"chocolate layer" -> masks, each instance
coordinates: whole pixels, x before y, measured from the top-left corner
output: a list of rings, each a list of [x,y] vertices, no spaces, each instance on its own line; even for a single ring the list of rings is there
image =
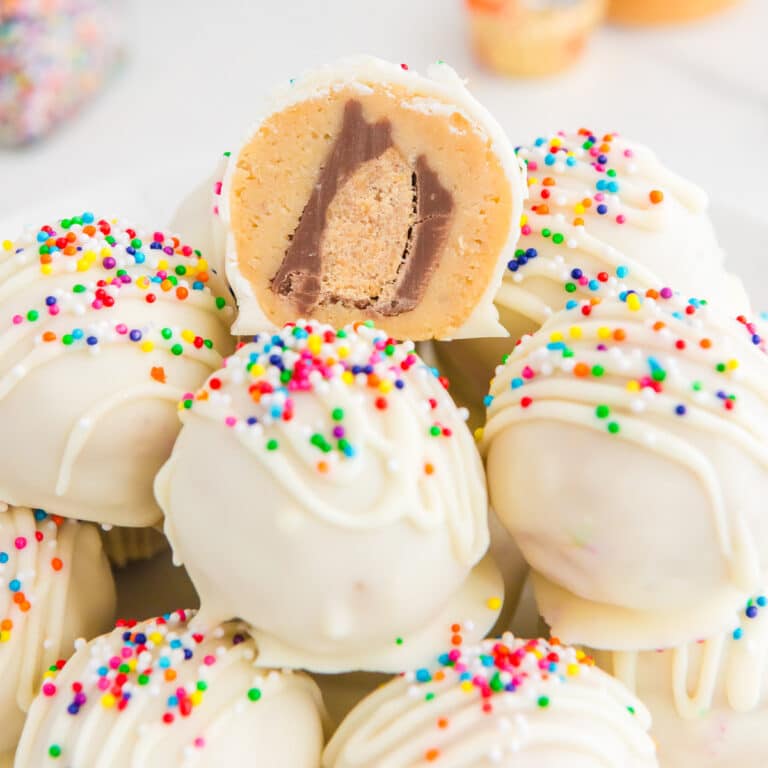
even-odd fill
[[[376,159],[394,145],[390,120],[369,124],[365,119],[361,102],[350,100],[345,105],[342,129],[321,171],[279,268],[271,282],[271,288],[276,294],[292,297],[300,314],[308,315],[319,303],[348,303],[359,309],[371,309],[383,315],[397,315],[412,309],[418,304],[437,265],[437,257],[448,234],[454,203],[451,193],[441,185],[437,174],[431,169],[425,156],[419,156],[412,178],[415,218],[407,233],[406,244],[396,273],[392,275],[391,285],[395,286],[394,297],[382,303],[377,297],[363,296],[352,300],[321,292],[322,256],[322,241],[326,226],[328,209],[341,186],[363,163]]]

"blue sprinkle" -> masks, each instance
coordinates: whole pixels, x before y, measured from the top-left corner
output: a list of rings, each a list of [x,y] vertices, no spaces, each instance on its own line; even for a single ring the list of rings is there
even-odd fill
[[[511,380],[511,387],[512,389],[516,389],[523,386],[524,382],[522,378],[518,377],[516,377]]]
[[[98,344],[98,338],[94,336],[91,336],[87,337],[86,342],[89,346],[94,346]]]
[[[507,264],[508,269],[513,272],[516,272],[519,266],[517,260],[515,259],[511,259]]]
[[[255,425],[258,421],[257,417],[247,417],[246,423],[251,426]]]
[[[550,153],[545,158],[545,164],[548,166],[552,166],[556,163],[556,159],[554,155]]]
[[[571,299],[566,302],[565,308],[566,306],[566,309],[571,310],[577,307],[578,303],[575,299]]]
[[[684,416],[687,411],[686,406],[682,404],[678,404],[675,409],[675,413],[680,416]]]
[[[572,269],[570,274],[573,279],[579,279],[583,276],[583,272],[582,270],[578,268],[573,268],[575,269]]]
[[[81,217],[84,224],[88,224],[92,223],[95,219],[94,213],[90,212],[84,212]]]
[[[616,270],[616,275],[620,278],[624,278],[628,275],[629,271],[629,269],[625,266],[619,266]]]
[[[130,331],[129,337],[131,341],[136,342],[140,341],[142,338],[142,333],[139,329],[135,329]]]
[[[764,596],[760,596],[756,599],[756,603],[761,607],[766,607],[767,604],[768,606],[768,599]]]
[[[37,233],[37,241],[42,243],[46,241],[47,240],[49,236],[47,232],[41,231]]]
[[[21,583],[18,579],[14,579],[9,582],[9,590],[13,592],[18,592],[21,588]]]
[[[551,342],[547,344],[547,349],[553,351],[561,350],[565,349],[565,344],[561,340],[557,342]]]
[[[604,204],[601,204],[597,206],[597,213],[601,215],[605,215],[608,211],[608,207]]]
[[[734,630],[733,635],[733,639],[735,640],[739,640],[741,639],[743,635],[743,630],[740,628],[738,628]]]
[[[607,187],[607,182],[603,179],[601,179],[597,181],[596,185],[596,189],[600,191],[604,191]]]
[[[398,389],[403,389],[405,386],[405,382],[402,380],[397,380],[395,383],[395,387]]]
[[[423,668],[416,671],[415,677],[418,682],[424,683],[429,682],[432,678],[429,670]]]
[[[48,517],[47,512],[41,509],[35,509],[33,510],[36,521],[40,522]]]
[[[577,162],[575,157],[569,156],[566,160],[566,164],[568,167],[572,167],[576,165],[576,161]]]
[[[618,193],[619,189],[619,184],[615,181],[611,181],[607,183],[607,187],[608,191],[615,194]]]
[[[48,296],[47,298],[46,296],[45,302],[47,306],[52,306],[56,304],[57,303],[57,299],[56,298],[52,296]]]
[[[483,399],[483,403],[485,407],[489,407],[495,398],[492,395],[488,394]]]
[[[589,289],[593,291],[597,291],[600,287],[600,282],[595,279],[591,279],[588,284]]]
[[[750,619],[755,619],[758,614],[758,608],[754,605],[750,605],[746,610],[746,616]]]
[[[525,256],[529,259],[533,259],[537,257],[538,253],[536,249],[532,247],[528,248],[525,252]]]
[[[539,147],[545,144],[546,143],[546,139],[542,137],[540,137],[535,140],[534,145],[535,147]]]
[[[172,695],[168,697],[167,704],[169,708],[174,708],[179,705],[178,704],[179,701],[177,696],[173,695]]]

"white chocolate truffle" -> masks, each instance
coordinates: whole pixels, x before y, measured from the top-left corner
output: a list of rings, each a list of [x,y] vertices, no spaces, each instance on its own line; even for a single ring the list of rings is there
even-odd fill
[[[317,768],[323,743],[320,692],[306,675],[257,669],[254,664],[257,647],[239,623],[224,624],[205,636],[189,628],[188,620],[195,612],[178,611],[163,617],[139,623],[123,622],[112,632],[81,647],[58,674],[47,679],[31,708],[17,752],[15,768],[40,768],[64,765],[79,768],[150,766],[172,766],[180,768],[214,768],[241,764],[249,759],[271,768]]]
[[[162,531],[152,527],[138,528],[114,527],[102,528],[102,540],[105,552],[111,563],[118,568],[123,568],[131,562],[149,559],[168,549],[168,542]]]
[[[70,654],[78,637],[94,637],[111,626],[115,609],[115,589],[108,563],[102,550],[98,530],[92,525],[50,516],[40,510],[12,507],[0,511],[0,724],[0,758],[15,749],[27,711],[47,669],[56,666],[61,658]]]
[[[685,300],[668,288],[606,299],[595,305],[587,301],[558,314],[514,350],[492,382],[488,421],[483,438],[492,503],[533,569],[537,596],[543,615],[559,638],[599,648],[635,650],[674,646],[719,631],[747,595],[759,590],[768,570],[768,520],[762,511],[762,489],[768,480],[768,359],[764,340],[745,317],[730,319],[695,299]]]
[[[496,619],[503,591],[494,565],[482,559],[488,547],[487,500],[482,465],[472,437],[439,379],[413,351],[412,342],[397,343],[366,323],[336,331],[323,324],[301,321],[243,346],[180,410],[184,424],[172,455],[156,480],[156,494],[165,514],[166,532],[178,561],[185,564],[202,600],[198,622],[206,626],[235,615],[253,625],[262,663],[269,666],[297,666],[318,671],[398,671],[433,655],[451,624],[470,622],[472,636],[482,637]]]
[[[653,721],[652,733],[657,743],[660,761],[664,768],[688,768],[693,765],[714,768],[762,768],[768,763],[768,738],[765,733],[768,709],[768,590],[764,590],[741,607],[739,618],[729,625],[729,630],[716,633],[705,640],[662,651],[598,653],[597,661],[633,689],[650,709]]]
[[[658,766],[653,742],[647,733],[651,720],[644,706],[621,684],[594,666],[581,651],[546,640],[520,640],[507,633],[500,640],[488,639],[476,646],[456,646],[440,657],[439,663],[399,677],[370,695],[349,714],[327,746],[323,756],[323,768],[420,768],[434,765],[467,768],[653,768]]]
[[[430,66],[427,76],[372,57],[354,57],[303,75],[279,91],[240,149],[234,152],[223,182],[220,210],[226,233],[226,272],[241,310],[234,331],[252,333],[279,327],[297,317],[312,317],[337,327],[368,318],[396,338],[423,339],[506,335],[492,301],[517,240],[525,187],[520,164],[505,134],[492,115],[473,98],[458,75],[442,61]]]
[[[529,197],[525,202],[520,239],[514,255],[505,266],[504,277],[495,299],[502,323],[514,340],[537,329],[555,312],[573,303],[608,293],[617,295],[627,289],[643,290],[669,284],[689,296],[705,297],[727,310],[746,311],[750,306],[740,280],[723,269],[724,256],[709,216],[707,196],[700,188],[669,170],[649,148],[612,133],[602,135],[584,129],[574,133],[558,132],[517,148],[517,154],[527,167]],[[501,340],[436,344],[440,370],[450,379],[453,392],[464,405],[479,410],[494,370],[510,347]]]
[[[53,514],[116,525],[149,526],[162,517],[152,495],[152,478],[169,455],[179,428],[175,405],[183,394],[199,386],[235,345],[227,330],[233,315],[232,308],[208,286],[215,283],[204,258],[174,237],[160,232],[142,231],[86,213],[29,231],[15,242],[0,241],[0,418],[4,434],[14,437],[0,442],[0,500],[17,505],[40,505]]]

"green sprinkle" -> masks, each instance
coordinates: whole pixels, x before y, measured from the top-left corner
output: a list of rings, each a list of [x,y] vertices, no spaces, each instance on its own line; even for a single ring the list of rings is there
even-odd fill
[[[569,293],[574,293],[577,289],[577,288],[576,284],[572,282],[567,282],[564,286],[565,291]]]
[[[248,691],[247,695],[250,701],[255,702],[260,700],[262,696],[261,690],[257,688],[252,688]]]
[[[716,370],[721,373],[725,372],[727,368],[725,364],[726,363],[718,363],[716,366]]]
[[[27,314],[27,320],[31,322],[35,322],[39,318],[39,314],[38,311],[34,310],[30,310]]]
[[[137,249],[141,247],[142,243],[141,239],[137,238],[133,238],[131,241],[131,246]]]
[[[620,427],[618,423],[614,422],[609,422],[607,426],[608,432],[611,434],[618,434],[620,430]]]
[[[61,223],[61,227],[64,229],[69,229],[72,223],[69,219],[62,219],[60,223]]]
[[[278,441],[275,439],[271,439],[267,441],[266,445],[266,449],[269,451],[274,451],[278,449],[279,445]]]
[[[425,701],[431,701],[435,698],[435,694],[434,692],[430,692],[425,695]]]
[[[516,258],[518,258],[525,255],[525,250],[521,249],[517,249],[514,254]]]
[[[603,404],[597,406],[595,413],[598,418],[603,419],[608,417],[610,413],[610,410],[608,406]]]
[[[126,664],[122,664],[118,667],[118,671],[122,674],[128,674],[130,671],[130,667]]]
[[[181,344],[175,344],[171,347],[171,351],[175,356],[179,356],[183,354],[183,348]]]
[[[544,228],[541,233],[543,237],[548,238],[552,235],[551,230],[548,228]]]
[[[395,352],[395,346],[391,344],[390,344],[385,347],[384,351],[385,355],[390,356],[392,356]]]
[[[692,383],[692,387],[693,391],[701,391],[703,386],[701,382],[699,381],[695,381]]]
[[[628,710],[630,714],[635,715],[636,713],[636,712],[635,708],[631,706],[627,706],[627,710]]]
[[[63,344],[68,346],[72,344],[73,342],[73,338],[71,334],[65,334],[62,338],[62,342]]]
[[[503,690],[504,684],[500,677],[499,673],[496,672],[491,679],[489,685],[492,690],[496,692]]]
[[[334,421],[339,421],[343,420],[344,416],[344,410],[341,408],[336,408],[332,410],[331,416]]]
[[[197,690],[203,692],[207,690],[208,686],[207,682],[201,680],[197,682],[196,686]]]
[[[140,674],[137,679],[138,684],[142,686],[147,685],[149,682],[150,678],[148,675],[144,674]]]
[[[397,645],[403,645],[403,641],[404,642],[402,637],[397,637],[395,641]],[[55,669],[55,668],[56,667],[52,668]]]
[[[105,238],[105,239],[107,243],[111,245],[115,245],[116,241],[114,237],[110,235]]]
[[[566,347],[562,352],[562,357],[565,358],[572,358],[574,355],[574,351],[570,348]]]
[[[189,399],[187,399],[183,401],[183,405],[185,409],[190,410],[193,406],[193,400]]]
[[[430,428],[429,432],[431,436],[435,437],[440,436],[442,432],[441,428],[435,425],[431,427]]]
[[[617,173],[615,169],[610,169],[606,171],[606,175],[612,178],[616,178]]]
[[[213,349],[213,344],[212,340],[208,339],[204,339],[204,346],[209,349]]]
[[[538,706],[541,708],[546,708],[550,705],[550,701],[549,697],[545,696],[540,696],[537,701]]]
[[[222,297],[216,297],[215,302],[216,306],[219,310],[223,309],[226,305],[226,300]]]
[[[605,371],[604,367],[600,365],[594,365],[591,370],[592,376],[597,377],[601,377],[604,375]]]
[[[666,378],[666,371],[659,369],[654,369],[651,375],[653,380],[659,382],[663,382]]]
[[[229,157],[231,156],[231,152],[229,151],[225,151],[222,156]]]
[[[179,276],[182,276],[186,274],[186,267],[183,265],[177,265],[175,269],[175,273]]]
[[[49,246],[45,245],[44,245],[39,248],[39,254],[42,255],[49,254],[50,250]]]
[[[563,243],[565,238],[562,234],[558,233],[557,233],[553,235],[552,239],[555,244],[559,244]]]
[[[171,329],[166,327],[161,330],[161,334],[163,338],[167,340],[171,339],[173,334]]]
[[[54,759],[60,757],[62,753],[62,750],[60,746],[56,744],[54,744],[49,747],[48,752],[49,756]]]
[[[282,371],[281,370],[280,377],[281,382],[286,383],[290,381],[292,376],[292,375],[291,371],[287,370],[287,369]]]
[[[73,293],[81,293],[85,292],[86,288],[83,284],[77,284],[73,286]]]

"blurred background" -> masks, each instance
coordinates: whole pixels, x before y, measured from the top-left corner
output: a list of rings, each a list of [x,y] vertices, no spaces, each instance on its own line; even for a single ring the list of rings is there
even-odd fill
[[[764,197],[768,168],[768,0],[619,0],[625,23],[638,10],[692,16],[690,3],[728,5],[720,11],[686,23],[646,26],[597,21],[604,0],[214,0],[115,0],[106,3],[95,0],[0,0],[0,124],[5,144],[0,151],[0,222],[8,228],[48,201],[75,210],[83,199],[95,206],[124,202],[129,214],[150,212],[154,217],[168,217],[187,189],[210,173],[220,155],[242,138],[271,88],[303,70],[350,53],[370,53],[423,70],[435,59],[445,59],[469,80],[471,89],[496,115],[514,142],[528,141],[544,131],[585,126],[600,133],[613,130],[652,146],[672,168],[702,184],[713,200],[714,214],[727,249],[765,251],[768,234]],[[59,42],[47,58],[75,56],[76,62],[62,79],[45,81],[48,100],[63,99],[62,113],[75,112],[81,96],[94,94],[70,119],[54,116],[50,134],[29,142],[30,134],[48,129],[43,106],[20,127],[36,86],[34,50],[49,33],[34,16],[48,12],[71,21],[83,7],[96,14],[79,45]],[[520,72],[559,68],[557,73],[537,77],[503,75],[490,70],[487,63]],[[26,79],[18,73],[19,60],[28,68]],[[118,60],[112,55],[117,44],[123,45]],[[68,93],[66,76],[77,85]]]

